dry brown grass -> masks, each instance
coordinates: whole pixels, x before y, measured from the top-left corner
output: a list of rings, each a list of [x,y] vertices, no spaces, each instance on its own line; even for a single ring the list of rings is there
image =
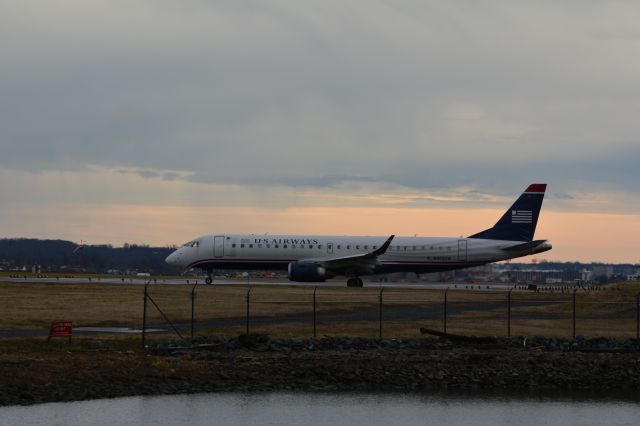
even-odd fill
[[[64,319],[73,321],[75,326],[138,326],[142,325],[143,285],[93,283],[80,284],[40,283],[27,281],[18,283],[0,283],[0,329],[47,328],[52,321]],[[317,335],[375,337],[379,334],[378,313],[380,290],[376,288],[319,287],[316,292]],[[250,323],[251,331],[265,332],[277,337],[311,337],[313,333],[313,287],[265,286],[252,286],[250,296],[250,317],[276,317],[283,320],[276,323],[261,324],[257,321]],[[626,283],[598,292],[577,294],[577,334],[588,336],[634,337],[637,283]],[[443,329],[443,314],[444,290],[404,289],[387,288],[383,294],[383,336],[400,338],[419,337],[419,327]],[[512,335],[570,337],[572,333],[572,303],[570,294],[514,292],[512,296]],[[507,334],[507,292],[467,291],[448,291],[448,313],[447,330],[452,333],[503,336]],[[245,331],[243,319],[246,314],[247,286],[218,286],[198,286],[195,304],[196,321],[210,323],[207,330],[198,329],[197,334],[210,333],[236,335]],[[150,296],[172,322],[189,322],[191,315],[191,286],[154,284],[148,287]],[[164,319],[153,305],[148,303],[148,324],[164,324]],[[357,313],[342,321],[328,318],[340,314]],[[393,309],[397,316],[385,318],[385,313]],[[398,317],[404,308],[408,312],[406,320]],[[229,325],[223,326],[223,320],[236,319]]]
[[[131,320],[134,312],[139,312],[142,305],[142,286],[120,286],[96,284],[53,284],[31,283],[1,283],[0,288],[0,322],[3,328],[28,328],[48,326],[52,320],[69,319],[80,325],[117,325],[123,320]]]

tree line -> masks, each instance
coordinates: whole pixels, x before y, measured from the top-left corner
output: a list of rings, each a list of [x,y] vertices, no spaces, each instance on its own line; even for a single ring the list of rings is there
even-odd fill
[[[118,271],[122,273],[148,272],[154,274],[176,274],[182,272],[179,268],[166,264],[164,260],[175,248],[171,247],[151,247],[146,245],[130,244],[125,244],[121,247],[114,247],[110,245],[79,245],[70,241],[60,240],[47,240],[19,238],[17,239],[0,239],[0,266],[6,270],[12,270],[26,268],[30,271],[33,266],[39,267],[41,272],[54,271],[58,272],[66,270],[80,272],[103,273]]]

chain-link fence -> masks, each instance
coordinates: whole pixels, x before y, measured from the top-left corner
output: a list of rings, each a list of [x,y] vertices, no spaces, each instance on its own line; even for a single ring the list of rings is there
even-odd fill
[[[353,289],[336,287],[221,286],[192,287],[189,299],[192,310],[177,309],[171,300],[163,298],[161,287],[150,288],[148,294],[161,300],[159,306],[165,306],[184,330],[190,330],[190,337],[209,334],[236,334],[257,332],[288,338],[303,338],[340,335],[344,336],[382,338],[404,338],[419,337],[421,328],[466,335],[573,337],[580,335],[587,337],[637,338],[640,331],[640,295],[626,292],[564,288],[560,291],[546,291],[534,292],[512,288],[503,290],[418,289],[386,287]],[[156,325],[163,327],[162,322],[156,317]]]
[[[99,332],[111,336],[137,336],[143,329],[145,341],[213,335],[235,335],[258,332],[281,338],[305,338],[329,336],[344,336],[378,338],[414,338],[422,336],[419,329],[423,328],[454,334],[484,336],[606,337],[626,339],[639,337],[640,309],[637,283],[594,289],[571,288],[565,287],[536,292],[516,287],[503,287],[499,290],[452,284],[449,288],[377,287],[351,288],[328,285],[319,286],[269,285],[195,285],[193,280],[187,285],[165,284],[153,280],[146,286],[124,282],[120,284],[110,283],[0,283],[0,337],[22,337],[46,335],[52,321],[73,321],[74,335]]]

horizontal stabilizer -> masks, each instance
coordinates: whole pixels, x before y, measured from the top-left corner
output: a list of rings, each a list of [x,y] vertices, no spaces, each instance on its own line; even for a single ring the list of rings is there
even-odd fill
[[[530,250],[535,248],[542,244],[548,242],[545,240],[535,240],[533,241],[524,243],[511,246],[504,248],[501,249],[504,251],[519,251]]]

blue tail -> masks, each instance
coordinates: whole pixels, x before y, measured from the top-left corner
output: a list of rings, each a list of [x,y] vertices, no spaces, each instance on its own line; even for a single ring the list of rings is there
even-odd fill
[[[546,184],[531,184],[505,213],[497,223],[491,228],[470,236],[470,238],[529,242],[533,240],[534,234],[542,204],[546,188]]]

